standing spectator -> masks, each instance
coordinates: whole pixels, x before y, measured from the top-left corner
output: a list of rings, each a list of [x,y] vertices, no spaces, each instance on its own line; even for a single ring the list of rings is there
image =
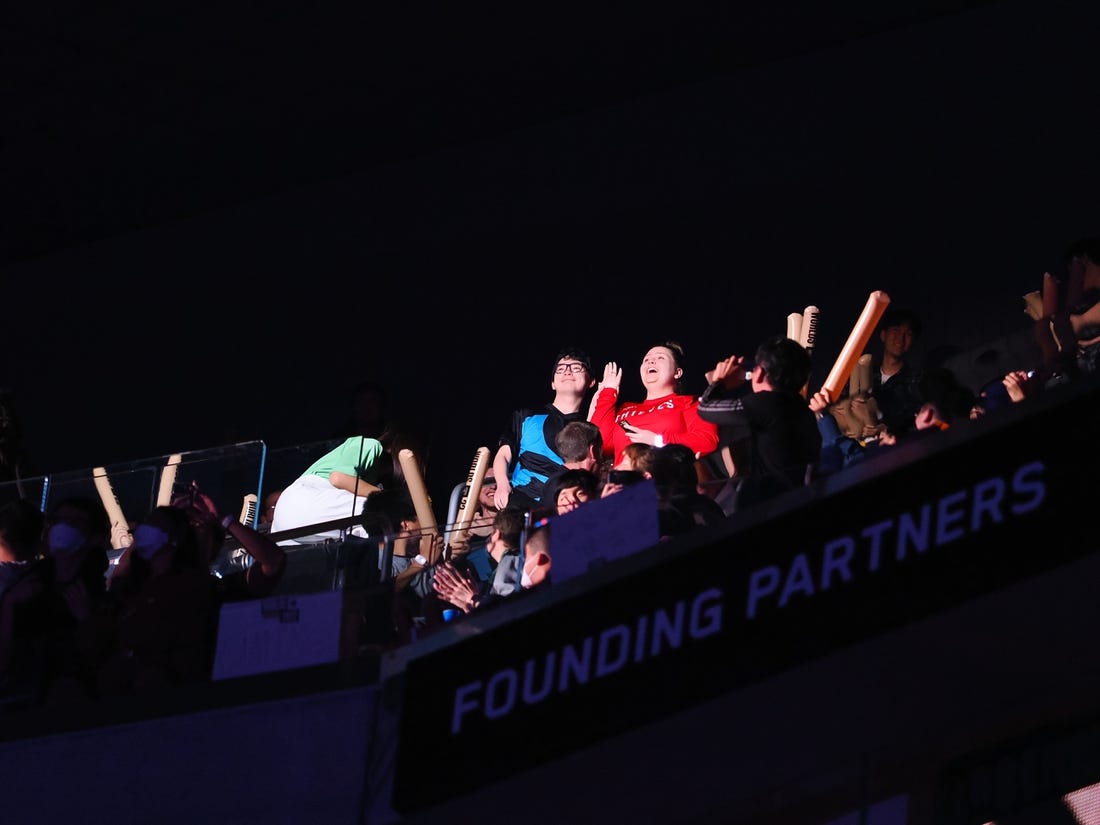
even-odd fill
[[[644,401],[618,403],[622,372],[616,362],[607,362],[591,414],[591,421],[599,427],[603,437],[605,453],[612,456],[613,464],[618,465],[628,444],[639,442],[659,447],[669,444],[682,444],[690,448],[697,459],[714,451],[718,444],[718,427],[699,416],[697,398],[680,392],[680,382],[684,374],[682,346],[675,342],[666,342],[650,348],[643,357],[640,368],[640,376],[647,395]]]
[[[583,408],[586,396],[595,384],[588,355],[578,348],[566,347],[556,357],[552,375],[553,401],[540,410],[520,409],[513,413],[511,427],[501,435],[493,463],[493,471],[497,486],[494,502],[499,511],[510,506],[520,510],[531,510],[543,496],[547,479],[564,465],[554,446],[557,435],[568,422],[584,420]]]
[[[871,370],[872,383],[871,396],[875,399],[882,422],[895,436],[901,436],[913,428],[915,415],[922,403],[919,388],[922,372],[912,364],[909,353],[914,343],[921,333],[922,325],[918,316],[911,310],[891,306],[884,312],[878,328],[883,350],[880,358]]]
[[[724,428],[723,441],[734,444],[749,439],[750,465],[738,488],[735,510],[771,498],[783,492],[804,485],[820,454],[821,438],[814,415],[801,393],[810,372],[810,356],[801,345],[783,336],[774,336],[758,346],[750,379],[745,378],[744,357],[732,356],[720,362],[707,374],[709,385],[700,400],[699,416]],[[750,381],[750,394],[740,392],[746,380]]]

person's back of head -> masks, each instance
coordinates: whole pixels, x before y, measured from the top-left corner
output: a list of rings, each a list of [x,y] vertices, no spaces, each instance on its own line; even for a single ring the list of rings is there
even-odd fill
[[[766,379],[775,391],[799,393],[810,377],[811,359],[806,349],[797,342],[785,336],[776,335],[766,340],[758,347],[755,355],[756,363],[763,371]]]
[[[670,444],[653,450],[651,471],[659,499],[666,500],[675,496],[696,493],[698,477],[695,467],[695,454],[687,445]]]
[[[363,525],[369,535],[394,535],[402,530],[402,522],[417,520],[416,509],[410,493],[406,487],[392,487],[377,491],[366,497],[362,510]]]
[[[632,442],[624,447],[622,460],[619,464],[624,465],[629,461],[629,467],[624,466],[620,469],[629,469],[639,472],[648,477],[652,475],[653,459],[656,448],[652,445],[641,442]]]
[[[565,424],[555,437],[554,448],[566,465],[577,464],[592,459],[593,464],[599,460],[603,451],[603,440],[599,427],[588,421],[575,421]]]
[[[499,511],[494,517],[493,526],[494,530],[499,531],[503,543],[511,550],[518,549],[525,524],[526,513],[521,509],[509,506]]]

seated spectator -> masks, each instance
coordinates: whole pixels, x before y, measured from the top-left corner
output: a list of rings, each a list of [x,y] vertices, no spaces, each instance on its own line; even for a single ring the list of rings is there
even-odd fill
[[[830,402],[830,396],[827,390],[822,389],[810,397],[809,407],[815,416],[822,439],[821,453],[814,470],[814,478],[827,476],[878,453],[882,448],[892,446],[896,443],[895,437],[883,428],[881,432],[867,437],[854,436],[842,430],[838,420],[831,412],[835,405]]]
[[[550,499],[553,503],[557,516],[573,511],[582,504],[600,498],[600,482],[595,473],[589,470],[579,468],[567,470],[556,477]]]
[[[651,478],[654,452],[655,448],[651,445],[635,442],[624,447],[623,456],[614,468],[621,470],[631,470],[639,472],[646,478]]]
[[[591,471],[601,480],[606,476],[608,462],[604,456],[602,434],[597,426],[587,421],[573,421],[564,425],[554,439],[554,448],[563,461],[563,466],[549,475],[545,483],[545,490],[553,489],[557,479],[564,472],[574,469],[581,469]]]
[[[276,506],[282,492],[282,489],[275,489],[265,494],[258,512],[256,528],[259,532],[266,533],[270,532]]]
[[[522,585],[522,573],[519,563],[519,550],[524,528],[525,513],[517,508],[506,507],[498,513],[494,521],[494,530],[489,542],[489,551],[494,573],[490,583],[479,582],[471,575],[456,568],[453,562],[444,562],[436,567],[433,582],[434,591],[444,601],[465,613],[494,603],[515,593]]]
[[[952,371],[944,367],[937,367],[924,370],[918,383],[918,397],[920,404],[914,418],[913,427],[919,431],[934,427],[943,431],[959,420],[969,419],[975,400],[973,392],[959,381]],[[896,437],[904,433],[893,433]]]
[[[659,535],[663,539],[692,531],[698,528],[723,523],[727,516],[715,501],[698,490],[698,480],[695,468],[695,455],[687,445],[672,444],[654,450],[652,476],[657,491]]]

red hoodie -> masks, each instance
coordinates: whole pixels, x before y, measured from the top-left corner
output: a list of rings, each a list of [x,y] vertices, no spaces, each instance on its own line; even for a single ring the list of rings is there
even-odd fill
[[[618,423],[624,421],[639,429],[652,431],[661,435],[665,444],[683,444],[692,449],[698,458],[716,450],[719,442],[717,425],[700,419],[697,411],[698,401],[694,396],[673,394],[640,402],[626,402],[616,411],[617,389],[605,388],[598,393],[591,421],[599,427],[603,438],[605,455],[613,455],[615,465],[620,462],[625,447],[632,441]]]

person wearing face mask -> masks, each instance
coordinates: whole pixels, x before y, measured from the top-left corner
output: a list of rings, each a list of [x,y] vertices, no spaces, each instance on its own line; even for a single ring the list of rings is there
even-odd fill
[[[115,605],[116,621],[109,649],[98,672],[97,687],[101,695],[128,695],[170,686],[202,682],[209,679],[214,649],[218,602],[211,576],[187,512],[174,506],[160,506],[153,509],[134,530],[132,543],[124,554],[109,581],[108,591]]]
[[[106,511],[98,500],[81,496],[68,496],[58,501],[38,523],[36,575],[42,589],[26,608],[25,620],[21,633],[34,649],[35,669],[33,689],[39,701],[52,702],[59,696],[88,698],[96,667],[102,629],[101,620],[106,606],[109,522]]]

